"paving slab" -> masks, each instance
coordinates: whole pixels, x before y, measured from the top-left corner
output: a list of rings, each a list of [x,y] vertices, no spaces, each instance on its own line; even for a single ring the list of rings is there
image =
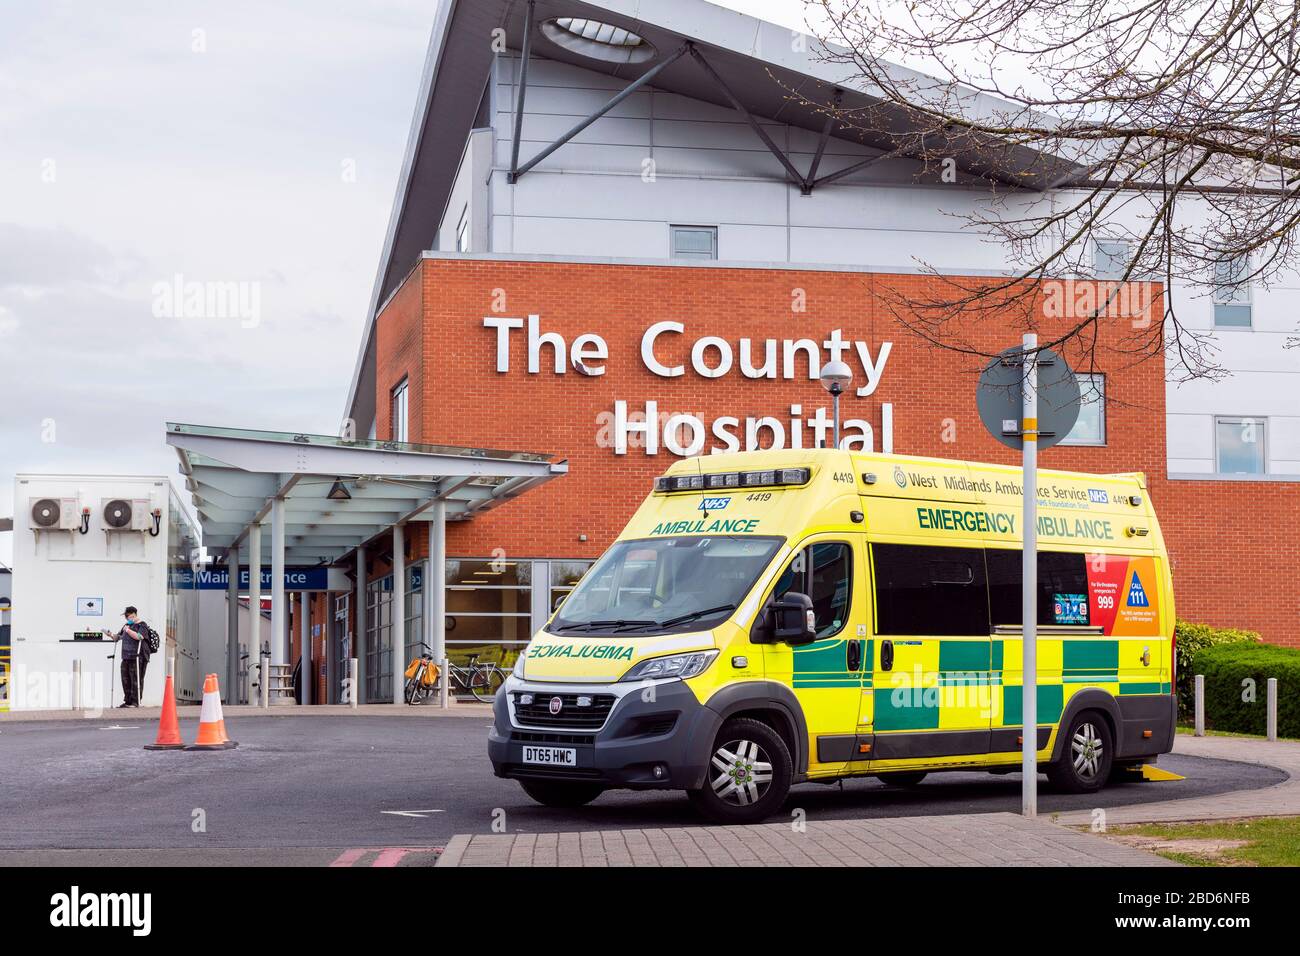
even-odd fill
[[[603,867],[608,865],[729,867],[768,866],[822,867],[839,866],[1169,866],[1178,865],[1140,849],[1041,819],[1029,820],[1010,812],[866,820],[814,821],[797,826],[787,823],[738,826],[595,831],[558,835],[559,850],[530,834],[464,834],[453,837],[439,860],[438,867],[549,866]]]

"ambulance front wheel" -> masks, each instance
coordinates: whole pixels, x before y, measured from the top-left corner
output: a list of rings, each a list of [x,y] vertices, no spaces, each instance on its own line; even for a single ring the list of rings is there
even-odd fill
[[[520,779],[519,783],[527,795],[540,804],[553,808],[576,808],[591,802],[603,792],[604,787],[598,784],[564,781]]]
[[[787,797],[792,780],[792,761],[788,747],[782,737],[767,724],[750,718],[733,718],[722,725],[715,739],[703,787],[687,793],[697,811],[714,823],[739,824],[760,822],[778,811]]]
[[[1085,711],[1073,717],[1068,727],[1059,758],[1047,767],[1048,780],[1059,790],[1070,793],[1089,793],[1099,791],[1108,781],[1114,756],[1113,736],[1107,721],[1098,711]]]

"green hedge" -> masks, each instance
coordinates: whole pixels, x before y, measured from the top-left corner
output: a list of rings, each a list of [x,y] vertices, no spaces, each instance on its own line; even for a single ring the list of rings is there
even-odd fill
[[[1280,737],[1300,737],[1300,650],[1256,643],[1235,643],[1208,647],[1197,653],[1192,660],[1193,673],[1203,674],[1205,679],[1206,726],[1219,731],[1263,735],[1266,731],[1267,679],[1278,679],[1278,732]],[[1246,680],[1253,680],[1253,700],[1247,698]]]
[[[1194,656],[1209,647],[1228,644],[1259,643],[1260,635],[1256,632],[1230,628],[1222,628],[1179,620],[1176,624],[1176,677],[1180,716],[1186,720],[1191,720],[1193,712],[1193,660]]]

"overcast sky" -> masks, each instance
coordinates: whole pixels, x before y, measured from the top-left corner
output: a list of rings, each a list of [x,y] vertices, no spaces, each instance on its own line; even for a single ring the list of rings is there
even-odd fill
[[[176,474],[176,456],[162,441],[165,420],[334,434],[339,427],[416,95],[437,0],[254,2],[0,0],[0,461],[0,516],[12,515],[15,472]],[[221,318],[188,318],[158,297],[158,285],[237,282],[246,307]],[[804,23],[801,0],[724,0],[721,4],[793,27]],[[12,535],[0,532],[0,562],[11,563]]]

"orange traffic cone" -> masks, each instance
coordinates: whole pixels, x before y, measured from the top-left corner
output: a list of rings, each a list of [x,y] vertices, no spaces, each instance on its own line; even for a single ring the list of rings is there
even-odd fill
[[[143,746],[147,750],[166,750],[183,749],[184,745],[180,734],[174,692],[173,678],[169,673],[165,679],[164,697],[156,743]]]
[[[219,750],[232,749],[238,745],[229,739],[225,730],[218,686],[218,678],[215,673],[206,675],[197,740],[185,750]]]

